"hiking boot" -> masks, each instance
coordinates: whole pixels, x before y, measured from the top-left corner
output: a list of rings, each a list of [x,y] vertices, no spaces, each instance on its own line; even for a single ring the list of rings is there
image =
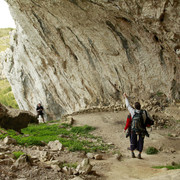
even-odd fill
[[[132,158],[136,158],[134,152],[132,152]]]
[[[141,154],[138,154],[138,159],[142,159]]]

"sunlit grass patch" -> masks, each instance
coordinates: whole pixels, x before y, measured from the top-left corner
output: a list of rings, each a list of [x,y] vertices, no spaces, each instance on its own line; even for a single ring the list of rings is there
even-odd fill
[[[167,168],[169,170],[171,170],[180,169],[180,164],[176,164],[174,165],[160,166],[154,166],[152,167],[158,169]]]
[[[16,151],[14,152],[13,153],[13,154],[17,160],[21,155],[26,154],[24,152],[20,151]]]
[[[4,138],[7,136],[9,136],[15,139],[16,139],[17,143],[21,145],[31,146],[36,145],[42,146],[45,143],[43,142],[48,143],[49,141],[53,141],[58,140],[62,143],[64,147],[66,147],[71,151],[77,151],[94,152],[99,150],[103,150],[104,151],[109,149],[109,146],[104,143],[100,137],[93,136],[93,135],[89,133],[94,130],[95,130],[95,128],[87,125],[84,126],[74,127],[68,125],[63,127],[61,125],[57,124],[47,125],[49,124],[41,124],[37,125],[30,125],[26,128],[21,130],[21,132],[25,134],[23,135],[19,134],[18,136],[15,131],[11,130],[7,130],[5,134],[0,134],[0,138]]]

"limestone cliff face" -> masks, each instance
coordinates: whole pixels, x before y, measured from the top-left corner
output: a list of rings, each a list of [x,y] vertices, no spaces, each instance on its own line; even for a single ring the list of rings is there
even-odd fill
[[[177,0],[161,0],[157,1],[149,0],[48,0],[6,0],[9,4],[12,15],[16,22],[17,30],[12,38],[7,60],[4,63],[6,74],[11,84],[20,108],[33,111],[38,101],[41,101],[45,107],[47,113],[50,118],[59,117],[63,114],[75,111],[91,106],[105,105],[114,104],[117,100],[121,101],[123,91],[132,96],[138,96],[138,98],[148,97],[151,93],[163,92],[169,97],[176,99],[180,99],[180,55],[178,54],[180,50],[180,2]]]

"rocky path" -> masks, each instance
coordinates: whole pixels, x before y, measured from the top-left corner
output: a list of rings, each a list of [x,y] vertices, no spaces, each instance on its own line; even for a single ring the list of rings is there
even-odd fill
[[[104,175],[106,180],[134,180],[138,179],[161,180],[159,179],[168,180],[176,180],[180,179],[180,170],[169,171],[166,169],[153,169],[152,166],[165,165],[169,164],[170,165],[174,162],[180,162],[180,137],[172,138],[168,137],[167,129],[161,130],[153,130],[150,134],[150,138],[145,139],[144,151],[148,146],[153,146],[161,150],[157,155],[148,155],[143,152],[142,154],[143,160],[135,159],[130,158],[130,152],[126,149],[129,145],[129,139],[125,138],[125,134],[123,130],[125,123],[126,117],[128,113],[126,110],[121,112],[108,112],[88,114],[83,114],[74,116],[75,121],[75,125],[83,125],[87,124],[98,128],[92,133],[96,135],[102,136],[105,142],[109,143],[113,143],[122,154],[123,156],[121,162],[112,157],[106,157],[101,161],[92,161],[92,162],[97,173]]]

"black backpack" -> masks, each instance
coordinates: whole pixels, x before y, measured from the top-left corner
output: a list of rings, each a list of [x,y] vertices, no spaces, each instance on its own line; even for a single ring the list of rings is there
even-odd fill
[[[143,110],[139,110],[141,111],[138,113],[135,111],[135,113],[132,119],[131,128],[132,131],[134,131],[139,134],[140,133],[147,131],[146,130],[142,114],[143,114]]]

